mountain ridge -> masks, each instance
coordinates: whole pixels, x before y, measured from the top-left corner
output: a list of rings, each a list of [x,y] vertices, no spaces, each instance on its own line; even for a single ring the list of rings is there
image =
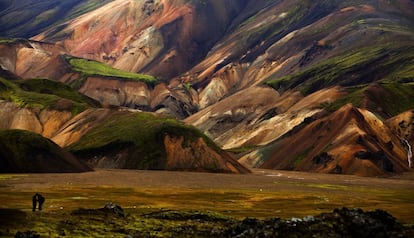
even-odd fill
[[[414,106],[411,98],[414,94],[414,67],[410,62],[414,59],[413,40],[414,2],[409,0],[389,1],[292,1],[205,1],[151,0],[142,1],[116,0],[104,5],[57,26],[52,27],[27,41],[0,40],[0,64],[5,71],[25,79],[32,76],[50,78],[66,83],[105,106],[125,107],[171,116],[197,127],[224,149],[244,152],[235,156],[248,166],[259,165],[258,161],[272,161],[277,152],[265,153],[266,159],[257,155],[270,149],[272,145],[286,143],[300,133],[307,134],[304,143],[314,143],[308,132],[310,124],[330,121],[335,114],[344,111],[355,112],[342,114],[351,121],[362,118],[358,123],[364,135],[369,135],[369,147],[361,147],[361,153],[351,153],[346,160],[360,165],[360,169],[353,169],[341,162],[342,172],[368,176],[377,176],[408,171],[407,145],[414,144],[409,116]],[[331,160],[321,144],[311,158],[303,158],[307,165],[291,164],[291,160],[300,161],[300,155],[308,155],[307,147],[288,161],[281,154],[276,156],[280,163],[290,164],[285,168],[324,172],[333,172],[319,167],[319,161]],[[104,63],[106,71],[123,70],[131,73],[148,74],[155,80],[151,82],[131,81],[119,76],[100,74],[89,74],[85,71],[98,66],[99,62]],[[371,140],[379,131],[386,131],[384,138],[392,138],[393,149],[386,147],[386,142]],[[88,69],[80,70],[69,59],[78,59]],[[345,131],[337,130],[332,139],[346,137]],[[345,140],[343,146],[361,146],[353,140]],[[325,134],[323,125],[315,133]]]

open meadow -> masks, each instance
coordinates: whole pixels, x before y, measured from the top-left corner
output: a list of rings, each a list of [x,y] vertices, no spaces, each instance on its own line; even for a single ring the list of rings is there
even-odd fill
[[[53,237],[61,235],[86,236],[103,236],[110,234],[114,237],[125,237],[120,235],[132,230],[149,232],[155,237],[157,233],[151,233],[172,224],[144,216],[162,211],[180,211],[178,213],[195,213],[215,219],[223,217],[239,220],[249,217],[263,219],[273,217],[288,219],[295,217],[299,218],[331,211],[337,207],[360,208],[366,211],[381,209],[390,213],[401,223],[411,226],[414,222],[414,173],[410,172],[395,177],[385,178],[372,178],[352,176],[306,173],[283,171],[255,170],[253,174],[242,175],[182,172],[116,170],[99,170],[92,172],[73,174],[0,174],[0,217],[2,221],[0,231],[3,236],[12,236],[18,231],[34,230],[45,237]],[[94,219],[69,218],[74,211],[83,207],[84,211],[102,208],[109,201],[119,204],[124,210],[128,220],[111,220],[107,225],[108,217],[101,220],[96,215]],[[32,197],[37,191],[47,198],[42,212],[32,212]],[[123,227],[117,230],[114,226]],[[209,229],[206,222],[205,229]]]

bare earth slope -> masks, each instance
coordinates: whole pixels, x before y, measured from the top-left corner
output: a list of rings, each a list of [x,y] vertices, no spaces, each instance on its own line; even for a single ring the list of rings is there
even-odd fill
[[[292,169],[304,171],[310,170],[331,173],[356,174],[370,176],[378,176],[388,172],[401,172],[406,170],[407,166],[405,162],[406,152],[399,138],[390,133],[388,128],[373,114],[362,109],[357,109],[348,104],[329,116],[322,119],[311,122],[298,132],[277,141],[266,148],[262,149],[263,153],[267,153],[270,158],[265,161],[259,166],[263,168],[284,169]],[[286,158],[282,160],[278,158],[282,156]]]

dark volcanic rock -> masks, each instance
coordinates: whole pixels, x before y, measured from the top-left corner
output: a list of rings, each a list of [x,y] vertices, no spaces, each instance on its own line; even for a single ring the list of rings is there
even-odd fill
[[[353,209],[343,208],[341,209],[336,209],[331,213],[324,213],[315,217],[309,216],[302,219],[294,218],[290,220],[283,220],[278,218],[274,218],[262,221],[250,218],[245,219],[235,226],[224,232],[223,237],[360,237],[407,237],[402,226],[388,213],[382,210],[378,210],[370,212],[365,212],[360,209]]]
[[[29,231],[23,232],[18,231],[15,235],[14,237],[17,238],[40,238],[40,235],[33,231]]]
[[[119,205],[115,203],[109,202],[105,204],[106,205],[102,208],[96,209],[88,209],[80,208],[72,212],[72,215],[104,215],[113,214],[120,217],[125,217],[125,214],[123,208]]]

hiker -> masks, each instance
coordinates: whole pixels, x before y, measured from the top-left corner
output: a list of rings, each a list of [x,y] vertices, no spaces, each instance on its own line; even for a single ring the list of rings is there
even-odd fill
[[[32,197],[32,210],[34,213],[35,209],[36,211],[37,203],[39,203],[38,208],[40,212],[42,209],[42,207],[45,201],[45,199],[41,194],[37,193]]]

